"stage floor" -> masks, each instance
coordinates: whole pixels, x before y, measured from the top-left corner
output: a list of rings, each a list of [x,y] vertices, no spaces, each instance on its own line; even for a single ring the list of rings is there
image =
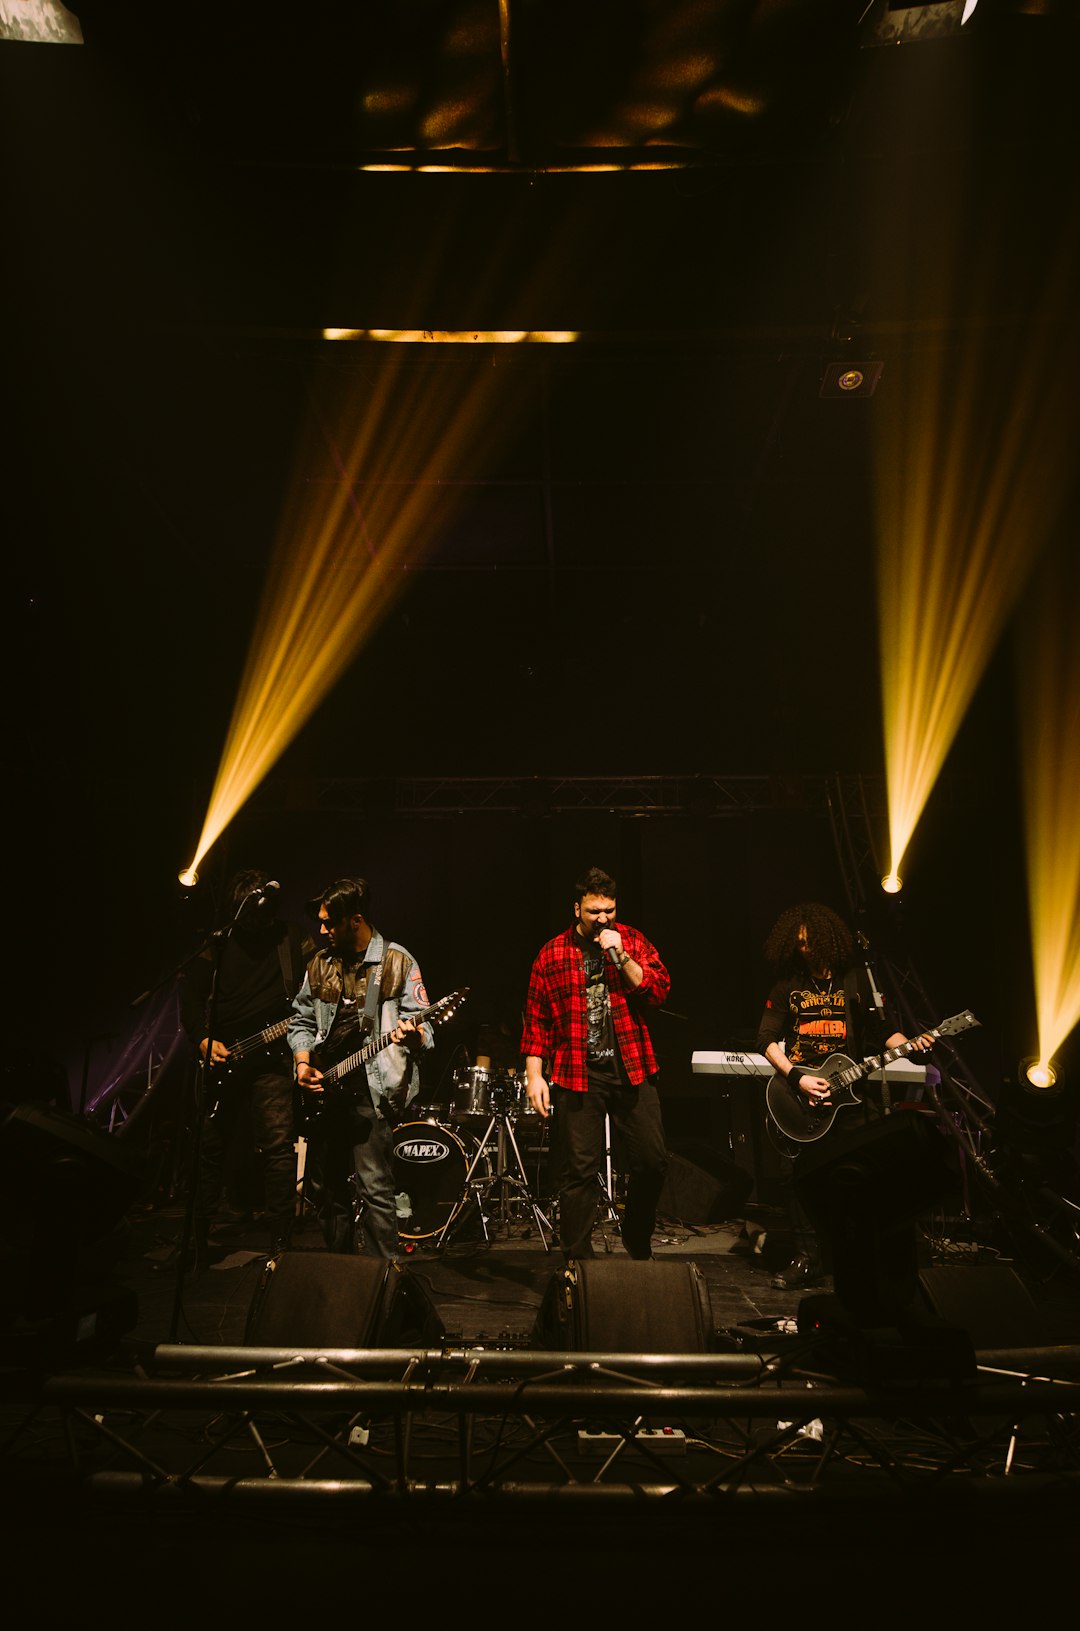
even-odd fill
[[[92,1467],[102,1466],[96,1431],[116,1424],[120,1439],[155,1466],[201,1463],[222,1407],[208,1408],[195,1428],[171,1414],[85,1403],[82,1418],[33,1402],[33,1385],[9,1370],[0,1468],[18,1571],[15,1597],[33,1605],[46,1578],[53,1601],[80,1604],[90,1572],[103,1573],[126,1618],[194,1612],[211,1620],[252,1608],[325,1613],[361,1605],[378,1612],[522,1619],[639,1612],[644,1596],[691,1612],[795,1606],[825,1567],[839,1569],[849,1590],[888,1591],[878,1607],[925,1604],[927,1591],[946,1591],[966,1608],[1027,1602],[1036,1586],[1027,1566],[995,1580],[985,1565],[990,1550],[1014,1548],[1022,1532],[1040,1551],[1039,1588],[1065,1576],[1067,1554],[1050,1537],[1071,1532],[1080,1499],[1073,1428],[1051,1468],[1011,1482],[1019,1500],[1003,1499],[1002,1458],[976,1473],[970,1459],[947,1480],[921,1478],[926,1438],[908,1466],[867,1474],[850,1445],[821,1484],[816,1463],[825,1448],[810,1437],[795,1443],[767,1492],[740,1487],[654,1493],[658,1470],[643,1463],[612,1493],[585,1477],[538,1499],[456,1498],[453,1438],[448,1438],[445,1495],[420,1502],[308,1500],[291,1507],[273,1499],[273,1475],[244,1506],[227,1478],[211,1492],[146,1490],[108,1496],[72,1466],[71,1439],[94,1440]],[[182,1206],[136,1207],[106,1243],[113,1279],[134,1296],[138,1311],[115,1356],[92,1369],[105,1378],[154,1373],[154,1352],[165,1346],[243,1347],[251,1306],[266,1263],[262,1226],[242,1227],[213,1267],[178,1277],[174,1251],[184,1223]],[[529,1345],[543,1297],[562,1263],[533,1227],[512,1218],[483,1237],[464,1225],[444,1252],[422,1241],[406,1265],[438,1311],[451,1346],[512,1351]],[[751,1206],[723,1223],[687,1226],[662,1218],[653,1244],[658,1261],[694,1261],[708,1288],[713,1324],[723,1352],[784,1341],[806,1292],[771,1285],[783,1215]],[[1026,1277],[1041,1343],[1080,1343],[1080,1299],[1067,1274]],[[994,1301],[977,1291],[1014,1267],[982,1248],[961,1254],[981,1316]],[[301,1217],[291,1250],[324,1256],[315,1219]],[[624,1255],[611,1225],[593,1239],[599,1257]],[[60,1384],[86,1374],[88,1362],[58,1358]],[[370,1453],[388,1465],[394,1454],[391,1426]],[[888,1433],[915,1442],[923,1429],[892,1420]],[[897,1524],[902,1525],[905,1560],[898,1569]],[[953,1585],[937,1584],[946,1566]]]

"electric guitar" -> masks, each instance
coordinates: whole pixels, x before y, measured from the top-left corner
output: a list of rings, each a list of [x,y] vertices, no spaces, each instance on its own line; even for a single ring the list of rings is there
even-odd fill
[[[862,1097],[853,1090],[856,1084],[886,1065],[915,1051],[914,1039],[857,1063],[842,1054],[831,1055],[822,1064],[807,1068],[807,1073],[827,1078],[830,1083],[829,1096],[813,1101],[779,1072],[772,1076],[766,1088],[766,1106],[771,1121],[784,1136],[798,1144],[812,1143],[828,1134],[839,1110],[862,1103]],[[981,1024],[969,1010],[943,1021],[927,1033],[936,1038],[956,1034]]]
[[[231,1069],[248,1055],[260,1049],[267,1048],[285,1037],[290,1021],[289,1017],[268,1025],[253,1035],[238,1040],[229,1045],[227,1058],[211,1062],[210,1068],[215,1077],[219,1080],[228,1075]]]
[[[360,1049],[329,1066],[323,1072],[321,1081],[322,1093],[304,1093],[305,1109],[309,1117],[319,1118],[332,1106],[351,1103],[354,1094],[346,1079],[392,1044],[394,1037],[394,1029],[372,1038]],[[415,1021],[418,1025],[424,1021],[439,1025],[450,1019],[467,997],[470,987],[465,987],[446,996],[431,1006],[404,1017]],[[318,1059],[314,1063],[321,1069]]]

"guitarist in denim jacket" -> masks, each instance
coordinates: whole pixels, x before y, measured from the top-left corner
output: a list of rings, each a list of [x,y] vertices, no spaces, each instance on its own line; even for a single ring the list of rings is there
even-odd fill
[[[329,1251],[359,1251],[390,1259],[401,1257],[392,1162],[394,1126],[419,1091],[419,1056],[434,1045],[433,1026],[414,1017],[429,1006],[418,962],[403,946],[386,940],[370,922],[368,885],[363,878],[342,878],[329,886],[311,908],[319,920],[322,945],[308,964],[287,1033],[300,1088],[315,1119],[309,1143],[309,1187]],[[323,1071],[355,1051],[369,1036],[387,1033],[389,1044],[346,1078],[329,1103]],[[361,1201],[360,1228],[354,1236],[355,1199]]]

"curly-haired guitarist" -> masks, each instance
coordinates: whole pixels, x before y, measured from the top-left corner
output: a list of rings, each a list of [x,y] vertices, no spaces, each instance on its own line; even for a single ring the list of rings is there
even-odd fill
[[[802,902],[780,915],[766,939],[763,954],[777,973],[759,1024],[757,1047],[787,1084],[811,1106],[827,1101],[834,1085],[820,1070],[830,1056],[840,1054],[858,1057],[907,1044],[905,1035],[890,1025],[876,1001],[866,966],[856,959],[852,932],[834,910],[818,902]],[[792,1219],[799,1248],[791,1267],[773,1282],[784,1288],[814,1284],[824,1273],[811,1229],[792,1193]],[[869,1092],[858,1109],[846,1110],[844,1127],[881,1116],[881,1106]],[[933,1037],[925,1033],[910,1046],[919,1053],[933,1045]]]

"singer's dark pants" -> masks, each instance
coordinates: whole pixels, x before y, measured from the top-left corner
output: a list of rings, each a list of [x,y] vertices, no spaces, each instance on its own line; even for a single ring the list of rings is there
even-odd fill
[[[599,1196],[599,1177],[605,1166],[605,1114],[609,1116],[619,1170],[627,1175],[626,1202],[621,1227],[622,1241],[629,1256],[639,1259],[649,1259],[658,1202],[668,1161],[656,1086],[648,1080],[639,1087],[592,1084],[587,1092],[575,1092],[552,1086],[554,1132],[561,1164],[560,1203],[560,1245],[567,1260],[593,1257],[592,1238]]]

